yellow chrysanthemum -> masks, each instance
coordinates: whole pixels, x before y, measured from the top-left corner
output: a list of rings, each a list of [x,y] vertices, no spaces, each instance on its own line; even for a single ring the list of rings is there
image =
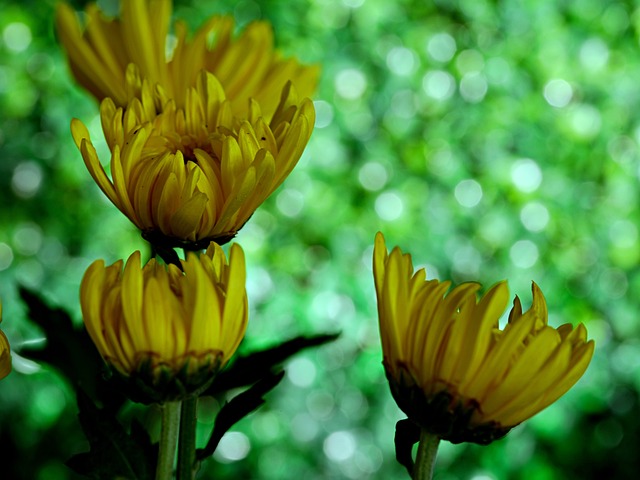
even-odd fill
[[[506,327],[501,331],[498,322],[507,305],[508,290],[505,282],[497,283],[478,300],[479,283],[464,283],[448,291],[451,283],[427,280],[424,268],[414,273],[411,257],[396,247],[389,255],[382,233],[378,233],[375,242],[373,263],[385,370],[396,402],[408,417],[428,432],[455,443],[465,441],[487,443],[506,434],[508,430],[547,407],[570,389],[586,370],[594,351],[594,342],[586,340],[587,332],[582,323],[575,328],[568,323],[556,329],[547,325],[547,308],[541,290],[533,283],[533,304],[524,314],[517,296]]]
[[[0,379],[2,379],[8,375],[11,371],[12,366],[11,357],[10,346],[7,338],[5,334],[0,329]],[[2,303],[0,300],[0,322],[2,322]]]
[[[56,14],[56,26],[61,43],[67,52],[71,70],[77,81],[97,99],[112,98],[117,106],[125,107],[139,92],[126,86],[126,70],[130,63],[137,65],[143,78],[149,80],[152,85],[160,84],[170,98],[175,99],[178,108],[185,107],[187,90],[195,85],[199,72],[203,69],[212,73],[220,80],[231,102],[233,111],[243,117],[250,97],[255,99],[261,106],[266,118],[270,119],[277,107],[280,92],[287,81],[291,81],[303,97],[311,96],[315,92],[319,74],[318,66],[302,66],[294,59],[285,59],[274,49],[272,28],[267,22],[257,21],[248,25],[237,38],[233,38],[234,24],[232,17],[216,16],[211,18],[189,39],[186,25],[182,22],[175,23],[175,36],[169,36],[172,7],[171,0],[121,1],[120,19],[108,19],[94,3],[87,6],[85,28],[81,26],[75,13],[67,4],[59,4]],[[170,39],[175,47],[166,54]]]
[[[172,400],[198,391],[207,385],[216,373],[235,352],[245,333],[248,315],[244,255],[240,246],[232,244],[228,264],[224,253],[218,245],[212,244],[205,254],[189,253],[186,260],[181,261],[182,271],[175,265],[164,266],[152,259],[142,268],[140,262],[140,252],[134,252],[124,266],[121,260],[106,268],[102,260],[95,261],[85,273],[81,286],[81,305],[85,326],[102,357],[121,376],[135,383],[139,395],[151,401]]]
[[[188,89],[186,107],[180,110],[159,86],[152,91],[147,81],[143,82],[141,100],[133,99],[124,110],[109,99],[102,101],[101,110],[103,130],[111,151],[111,181],[102,167],[85,126],[78,119],[72,121],[72,134],[91,174],[106,195],[143,233],[151,242],[191,248],[200,248],[211,240],[221,243],[233,237],[257,208],[286,178],[298,161],[309,139],[315,119],[313,104],[308,98],[299,102],[294,88],[289,83],[284,89],[278,108],[268,124],[262,116],[258,102],[252,101],[247,119],[234,118],[221,86],[213,75],[202,72],[195,88]],[[135,68],[130,68],[130,78],[136,78]]]

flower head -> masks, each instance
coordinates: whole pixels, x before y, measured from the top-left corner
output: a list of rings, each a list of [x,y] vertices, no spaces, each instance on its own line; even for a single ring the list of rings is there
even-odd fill
[[[246,330],[248,311],[245,283],[244,251],[237,245],[232,245],[228,262],[221,248],[213,243],[205,254],[189,253],[186,260],[181,261],[183,272],[175,265],[162,265],[152,259],[141,268],[139,251],[132,254],[124,267],[121,260],[106,268],[102,260],[95,261],[85,273],[81,286],[81,305],[85,326],[102,357],[117,373],[135,385],[137,399],[141,401],[166,401],[195,393],[206,387],[220,368],[225,365],[237,348]]]
[[[212,240],[221,243],[233,237],[257,208],[286,178],[298,161],[310,137],[315,118],[312,102],[308,99],[299,101],[295,90],[290,83],[283,90],[280,103],[270,122],[265,121],[257,102],[252,101],[247,119],[234,117],[221,85],[214,76],[203,71],[195,87],[188,89],[185,108],[179,108],[160,86],[154,88],[146,81],[142,81],[142,99],[134,98],[124,110],[108,98],[101,103],[101,116],[104,133],[112,153],[111,162],[112,179],[108,178],[98,158],[86,128],[79,120],[73,120],[71,129],[74,139],[92,176],[106,195],[151,241],[162,239],[171,246],[202,248]],[[134,84],[140,79],[133,65],[128,73]]]
[[[517,296],[506,326],[502,331],[498,322],[509,301],[506,282],[497,283],[479,299],[477,295],[480,285],[476,283],[462,283],[449,291],[450,283],[427,279],[423,268],[414,273],[410,255],[402,253],[397,246],[389,255],[382,234],[378,233],[375,242],[373,263],[385,370],[396,402],[408,417],[428,432],[455,443],[466,441],[485,444],[503,436],[513,427],[547,407],[570,389],[586,370],[594,351],[594,342],[586,340],[587,333],[584,325],[565,324],[556,329],[547,325],[547,305],[538,286],[533,283],[533,304],[524,314]]]
[[[11,371],[11,359],[10,346],[7,338],[5,334],[0,329],[0,379],[2,379],[8,375]],[[0,301],[0,323],[2,320],[2,304]]]
[[[77,81],[97,99],[112,98],[117,106],[124,107],[140,92],[127,86],[126,73],[128,65],[135,64],[140,70],[141,76],[153,85],[158,84],[176,101],[178,109],[186,105],[188,88],[194,87],[201,69],[213,73],[221,82],[232,104],[233,111],[241,115],[246,112],[249,98],[255,98],[260,104],[268,120],[277,108],[279,93],[289,79],[304,97],[312,95],[316,88],[319,72],[318,66],[303,66],[294,59],[285,59],[274,49],[272,28],[267,22],[257,21],[250,24],[234,39],[234,20],[228,16],[213,16],[188,39],[187,26],[182,22],[176,22],[174,35],[169,35],[172,9],[171,0],[137,0],[120,2],[120,18],[107,18],[95,4],[90,4],[85,11],[86,20],[84,30],[71,7],[63,3],[58,6],[56,13],[56,25],[59,38],[67,54],[71,70]],[[174,41],[174,48],[167,53],[168,38]]]

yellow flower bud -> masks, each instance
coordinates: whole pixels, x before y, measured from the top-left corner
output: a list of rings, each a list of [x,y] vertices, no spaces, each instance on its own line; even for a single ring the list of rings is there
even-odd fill
[[[455,443],[466,441],[485,444],[503,436],[513,427],[547,407],[570,389],[584,373],[593,355],[594,341],[588,341],[585,326],[566,324],[556,329],[549,326],[545,300],[538,286],[533,282],[533,304],[524,314],[517,296],[506,327],[500,330],[498,322],[508,303],[508,292],[506,282],[497,283],[481,297],[476,296],[481,285],[474,283],[462,283],[449,291],[450,283],[427,279],[423,268],[414,273],[411,257],[396,247],[388,254],[383,235],[379,232],[375,240],[373,263],[383,354],[383,364],[396,402],[412,421],[428,432]]]
[[[110,97],[118,107],[126,107],[133,98],[140,95],[139,86],[127,83],[127,67],[134,63],[140,70],[141,76],[153,85],[159,84],[176,103],[178,108],[185,108],[187,90],[194,86],[201,69],[213,73],[220,81],[228,95],[234,112],[245,118],[249,99],[253,98],[261,105],[266,118],[270,120],[277,107],[280,90],[290,80],[304,98],[315,93],[319,75],[319,66],[303,66],[295,59],[284,59],[274,47],[273,31],[269,23],[264,21],[252,22],[234,38],[234,19],[229,16],[215,16],[208,19],[193,35],[189,35],[185,22],[176,22],[171,50],[167,51],[173,3],[169,0],[120,1],[121,10],[119,18],[107,18],[96,4],[88,4],[85,13],[86,23],[82,27],[76,14],[68,4],[59,3],[56,13],[56,30],[61,43],[67,54],[71,72],[81,85],[100,101]]]
[[[248,311],[245,283],[245,267],[243,250],[236,244],[232,245],[228,264],[223,251],[218,245],[212,244],[205,254],[188,253],[186,260],[181,260],[182,272],[176,265],[163,265],[152,259],[141,268],[139,251],[132,254],[124,267],[121,260],[106,268],[102,260],[95,261],[85,273],[81,286],[81,305],[85,327],[106,363],[136,386],[135,400],[157,402],[173,400],[197,393],[208,386],[217,372],[224,366],[236,350],[246,331]]]
[[[86,127],[76,118],[71,124],[73,137],[93,178],[108,197],[143,233],[152,243],[199,250],[213,241],[223,243],[234,237],[257,208],[285,179],[297,163],[309,139],[315,119],[313,104],[308,98],[299,102],[294,88],[289,84],[284,88],[279,106],[269,124],[264,120],[258,104],[252,101],[248,119],[234,118],[220,84],[214,76],[202,71],[195,88],[188,89],[186,107],[180,110],[161,88],[152,89],[149,83],[144,80],[141,99],[133,99],[125,109],[118,107],[108,98],[101,105],[102,124],[111,152],[111,180],[107,175],[101,164]],[[133,66],[130,73],[133,80],[138,76]]]

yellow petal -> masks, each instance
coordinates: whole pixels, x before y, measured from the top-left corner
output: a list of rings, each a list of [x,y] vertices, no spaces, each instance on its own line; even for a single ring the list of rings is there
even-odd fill
[[[559,336],[553,328],[545,328],[535,337],[513,364],[506,375],[481,403],[484,414],[490,417],[499,409],[503,409],[515,402],[523,395],[530,396],[526,393],[532,383],[532,379],[537,379],[540,374],[540,370],[557,348],[560,342]]]
[[[144,293],[143,316],[140,323],[144,323],[147,328],[147,335],[140,339],[140,344],[145,344],[147,348],[139,348],[138,352],[153,352],[164,362],[169,363],[174,358],[172,345],[173,339],[173,322],[179,322],[180,318],[174,318],[173,313],[165,299],[166,295],[171,295],[171,292],[163,290],[157,276],[153,276],[148,280],[144,286]]]
[[[105,271],[104,261],[98,260],[91,264],[85,273],[82,280],[80,292],[82,313],[86,329],[101,355],[105,357],[113,356],[113,352],[109,349],[104,336],[104,328],[102,322],[102,301],[105,278]]]
[[[513,358],[522,347],[522,343],[524,339],[531,331],[536,322],[535,316],[527,316],[522,318],[517,322],[508,324],[500,340],[487,355],[484,365],[475,378],[471,379],[467,387],[468,395],[472,398],[484,398],[487,393],[490,392],[492,385],[498,381],[509,366]]]
[[[218,294],[215,289],[212,280],[206,273],[198,258],[195,254],[190,254],[188,261],[190,269],[185,269],[186,275],[191,275],[193,283],[191,288],[195,288],[194,302],[192,318],[192,326],[190,334],[190,348],[196,351],[206,351],[212,348],[219,348],[221,335],[222,307]]]
[[[85,164],[91,175],[101,189],[115,205],[117,202],[117,195],[113,186],[106,174],[98,158],[96,151],[91,142],[88,130],[80,120],[74,118],[71,123],[71,130],[74,141],[81,152]]]
[[[462,354],[458,366],[465,373],[460,380],[461,386],[475,376],[478,369],[482,367],[492,339],[492,331],[498,327],[498,322],[508,303],[508,288],[506,282],[499,282],[484,294],[473,315],[474,321],[470,321],[470,329],[465,335],[465,343],[461,348]]]
[[[176,237],[181,238],[188,239],[193,241],[197,239],[196,237],[202,216],[205,210],[208,199],[206,195],[201,192],[197,192],[190,198],[186,202],[182,203],[171,217],[171,230]]]
[[[140,252],[136,250],[129,258],[124,268],[124,273],[122,279],[122,310],[124,323],[128,326],[136,349],[140,351],[144,350],[145,346],[144,338],[146,335],[142,318],[143,312],[143,304],[144,288],[142,270],[140,259]]]
[[[246,278],[246,270],[244,253],[241,247],[237,244],[233,244],[230,249],[229,268],[229,277],[227,287],[227,293],[222,321],[222,331],[221,331],[225,355],[224,359],[225,363],[235,351],[243,337],[246,329],[247,321],[247,298],[245,286]]]
[[[115,98],[117,102],[124,103],[127,99],[123,87],[122,77],[113,78],[115,73],[111,72],[97,56],[91,47],[84,40],[74,11],[67,4],[61,3],[56,8],[56,29],[61,43],[68,54],[69,62],[72,70],[90,92],[99,99],[109,96]]]
[[[140,1],[122,2],[121,6],[122,12],[122,24],[123,34],[126,41],[125,46],[132,62],[140,66],[143,78],[148,78],[151,83],[166,83],[165,48],[165,41],[168,31],[169,22],[171,14],[171,3],[165,0],[149,2]]]

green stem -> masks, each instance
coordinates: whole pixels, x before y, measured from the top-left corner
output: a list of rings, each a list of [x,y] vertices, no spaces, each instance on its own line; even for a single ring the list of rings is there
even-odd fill
[[[178,449],[178,461],[177,480],[193,480],[195,471],[195,462],[196,444],[195,440],[197,420],[196,414],[197,402],[197,397],[189,397],[183,400],[180,423],[180,437]]]
[[[162,413],[162,423],[158,457],[156,472],[156,480],[171,480],[173,477],[173,471],[178,435],[178,431],[180,419],[180,402],[168,402],[161,405]]]
[[[413,480],[428,480],[432,479],[437,451],[440,440],[438,436],[428,433],[423,428],[421,435],[412,477]]]

